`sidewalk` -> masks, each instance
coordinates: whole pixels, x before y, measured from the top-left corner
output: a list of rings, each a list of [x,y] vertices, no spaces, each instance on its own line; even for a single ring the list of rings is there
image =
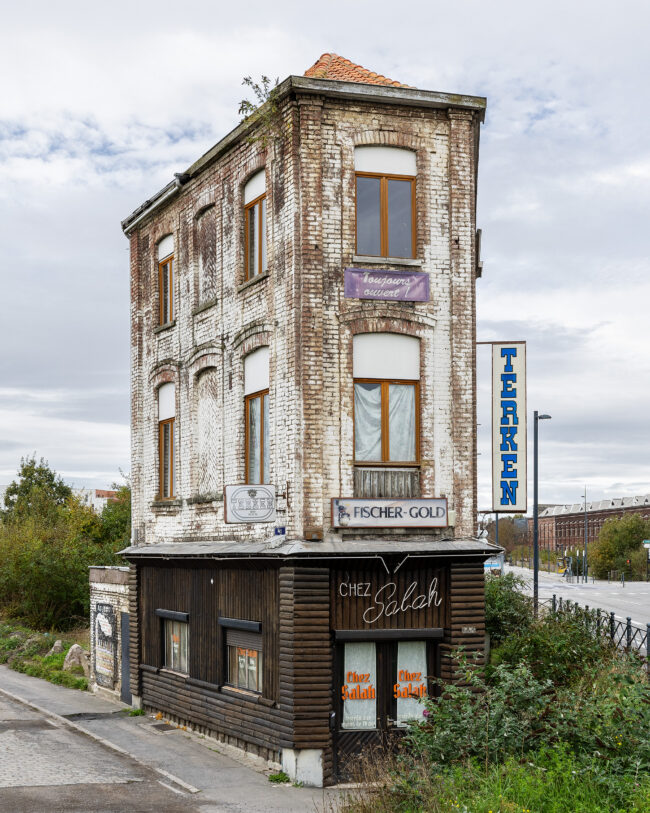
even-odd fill
[[[216,813],[220,811],[258,811],[262,813],[284,813],[327,810],[336,803],[344,791],[335,789],[296,788],[290,785],[276,785],[269,782],[260,761],[218,742],[175,727],[148,716],[128,717],[128,706],[104,699],[87,692],[65,688],[12,671],[6,666],[0,664],[0,693],[89,736],[103,745],[157,771],[165,781],[175,786],[182,794],[195,799],[203,813]]]

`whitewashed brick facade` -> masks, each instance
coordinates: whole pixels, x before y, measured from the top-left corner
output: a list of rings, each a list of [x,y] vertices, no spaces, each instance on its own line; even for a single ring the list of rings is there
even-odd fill
[[[133,543],[138,545],[177,541],[264,540],[274,533],[268,525],[225,525],[222,486],[245,482],[243,358],[261,345],[270,347],[270,472],[278,494],[278,525],[286,526],[287,540],[317,536],[336,541],[343,535],[330,527],[330,499],[353,494],[353,417],[352,336],[373,331],[405,333],[421,339],[421,496],[447,498],[456,516],[456,527],[434,533],[439,537],[473,537],[476,511],[475,326],[476,234],[475,209],[479,130],[485,100],[397,88],[291,77],[280,88],[283,138],[250,139],[261,134],[254,123],[244,123],[123,224],[131,245]],[[403,264],[355,262],[355,187],[354,148],[360,145],[388,145],[416,151],[417,268],[430,276],[431,297],[429,302],[382,302],[343,298],[343,274],[346,267],[399,269]],[[244,282],[243,184],[260,168],[266,173],[268,224],[268,275]],[[157,388],[164,382],[176,383],[176,499],[158,500]],[[175,236],[174,324],[158,329],[158,273],[156,245],[167,234]]]

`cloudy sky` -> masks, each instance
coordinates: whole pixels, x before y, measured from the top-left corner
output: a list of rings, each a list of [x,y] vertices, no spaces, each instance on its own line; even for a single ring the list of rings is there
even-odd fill
[[[116,1],[102,7],[86,2],[30,0],[4,7],[0,37],[0,219],[4,249],[0,365],[0,485],[13,479],[21,456],[36,451],[74,485],[106,486],[129,470],[128,250],[119,221],[236,125],[242,76],[301,74],[325,51],[334,51],[390,77],[422,88],[488,96],[488,111],[481,142],[478,225],[483,229],[484,278],[478,284],[479,339],[527,339],[530,407],[554,416],[541,425],[540,500],[559,502],[578,500],[585,483],[592,498],[650,492],[648,457],[649,362],[648,357],[650,143],[648,139],[649,3],[625,1],[522,2],[333,0],[325,4],[250,0],[246,4]],[[489,358],[479,351],[481,441],[479,506],[489,503]]]

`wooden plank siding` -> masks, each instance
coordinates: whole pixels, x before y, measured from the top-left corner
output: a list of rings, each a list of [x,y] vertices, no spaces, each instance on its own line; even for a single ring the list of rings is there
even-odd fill
[[[441,678],[447,682],[453,682],[457,665],[451,660],[450,653],[461,645],[467,654],[479,653],[479,663],[483,663],[485,640],[485,616],[484,569],[482,561],[461,561],[452,563],[450,567],[450,625],[445,631],[445,638],[441,646]],[[463,633],[463,627],[474,627],[476,631],[472,633]]]
[[[139,572],[136,564],[130,562],[128,578],[129,596],[128,602],[129,608],[129,674],[131,694],[137,697],[141,697],[141,686],[139,665],[140,661],[140,643],[141,625],[139,621]]]

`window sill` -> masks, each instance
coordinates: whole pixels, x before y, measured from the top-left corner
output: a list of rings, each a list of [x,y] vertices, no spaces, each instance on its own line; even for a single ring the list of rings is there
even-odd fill
[[[223,685],[221,688],[221,693],[242,699],[244,699],[254,703],[261,703],[263,699],[260,694],[249,690],[236,687],[229,685]]]
[[[217,304],[219,299],[215,298],[209,300],[195,308],[192,312],[192,316],[196,316],[211,308]]]
[[[380,265],[398,265],[412,267],[421,267],[423,263],[420,259],[399,258],[389,257],[383,257],[360,255],[353,255],[352,260],[355,263],[362,263]]]
[[[389,469],[414,468],[418,468],[421,466],[421,462],[393,462],[371,461],[366,462],[360,461],[353,461],[353,465],[358,468],[384,468]]]
[[[217,493],[213,494],[201,495],[196,495],[187,499],[187,505],[200,504],[209,504],[215,502],[223,502],[224,498],[222,493]]]
[[[168,674],[177,677],[185,679],[189,677],[189,673],[184,673],[173,669],[169,667],[163,666],[158,670],[160,674]]]
[[[256,283],[269,277],[269,272],[267,271],[255,276],[237,287],[237,293],[242,292],[250,287]]]
[[[182,507],[182,500],[178,499],[168,499],[164,500],[156,499],[150,503],[150,509],[159,511],[163,510],[167,510],[175,512]]]
[[[176,326],[176,321],[175,319],[170,322],[160,325],[159,325],[153,329],[153,334],[158,334],[165,331],[170,329]]]

